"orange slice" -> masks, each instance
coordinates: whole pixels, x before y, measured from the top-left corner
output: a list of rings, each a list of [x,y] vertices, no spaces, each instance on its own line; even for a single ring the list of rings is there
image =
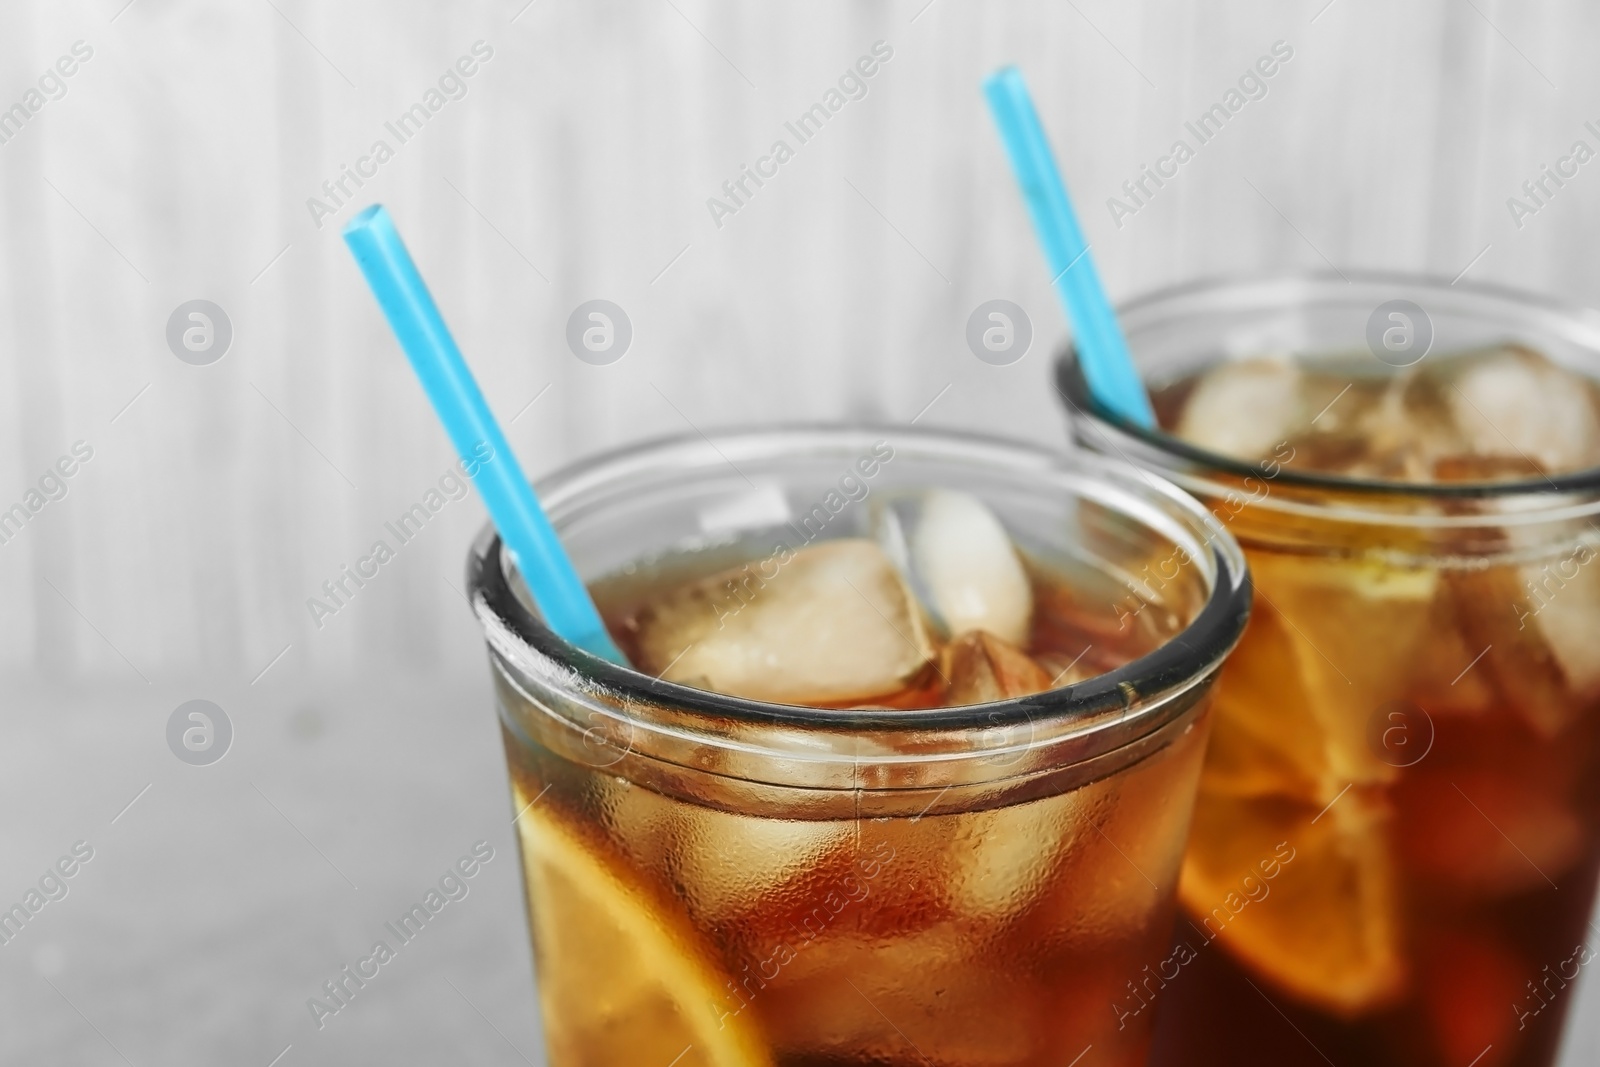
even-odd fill
[[[1321,796],[1330,777],[1328,749],[1331,741],[1315,713],[1300,675],[1293,632],[1271,605],[1258,600],[1241,643],[1227,662],[1215,689],[1212,731],[1202,782],[1208,791],[1238,796],[1284,794],[1320,804],[1332,798]]]
[[[519,819],[540,994],[550,1059],[554,1067],[633,1067],[640,1064],[672,1064],[676,1067],[768,1067],[773,1061],[749,1011],[732,1014],[741,1004],[727,989],[729,979],[685,918],[647,892],[617,864],[546,809],[534,807]]]
[[[1354,1017],[1393,1000],[1404,988],[1406,977],[1401,949],[1397,894],[1388,841],[1388,807],[1354,787],[1323,811],[1290,798],[1230,796],[1202,791],[1198,801],[1179,896],[1202,935],[1239,959],[1252,971],[1291,996],[1342,1017]]]
[[[1347,783],[1365,784],[1394,781],[1397,768],[1380,758],[1368,741],[1369,719],[1377,708],[1408,695],[1419,666],[1419,653],[1428,637],[1433,605],[1439,584],[1437,571],[1424,567],[1406,567],[1374,557],[1330,558],[1297,557],[1258,551],[1250,560],[1258,591],[1257,606],[1268,605],[1283,622],[1295,665],[1278,677],[1280,687],[1296,676],[1301,693],[1284,692],[1279,704],[1285,714],[1314,717],[1324,740],[1331,788],[1323,803]],[[1293,726],[1279,725],[1280,734]]]

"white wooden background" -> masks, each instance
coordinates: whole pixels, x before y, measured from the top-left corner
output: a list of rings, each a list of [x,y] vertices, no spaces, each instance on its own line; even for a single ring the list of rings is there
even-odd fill
[[[503,419],[548,388],[511,434],[531,472],[634,438],[720,424],[865,413],[908,419],[954,381],[925,420],[1063,441],[1045,369],[1062,324],[978,92],[981,75],[1011,59],[1029,75],[1114,296],[1210,272],[1331,264],[1461,271],[1484,277],[1600,302],[1600,261],[1592,250],[1600,165],[1587,167],[1519,232],[1504,200],[1568,147],[1600,111],[1592,53],[1600,9],[1570,0],[1532,5],[1480,0],[1190,3],[711,3],[701,0],[310,3],[305,0],[9,0],[0,11],[0,104],[14,101],[77,39],[95,54],[0,153],[0,507],[10,505],[77,439],[92,443],[96,457],[0,556],[0,669],[139,680],[203,671],[250,679],[288,645],[274,673],[384,666],[477,669],[476,651],[451,659],[437,640],[479,505],[457,504],[346,612],[315,630],[304,600],[434,482],[452,457],[337,234],[351,207],[316,229],[305,203],[479,39],[495,55],[359,195],[388,203]],[[1280,38],[1295,56],[1145,210],[1115,229],[1103,203]],[[716,228],[704,203],[880,39],[894,58],[738,215]],[[1034,350],[1011,368],[979,364],[961,339],[968,312],[992,296],[1017,300],[1037,323]],[[592,296],[621,303],[636,327],[632,350],[608,368],[579,363],[562,343],[569,311]],[[235,325],[231,351],[208,368],[180,363],[163,342],[169,312],[193,297],[217,301]]]
[[[15,503],[79,439],[95,456],[0,554],[0,797],[7,811],[0,897],[7,903],[91,821],[106,842],[105,883],[58,907],[57,927],[0,960],[0,1059],[58,1062],[265,1062],[292,1041],[287,1065],[429,1049],[440,1025],[376,995],[354,1053],[306,1036],[301,1003],[377,918],[306,846],[403,897],[476,836],[502,806],[480,644],[458,591],[466,543],[483,518],[476,499],[453,503],[345,609],[316,629],[304,602],[434,484],[454,458],[339,239],[338,226],[369,199],[389,205],[531,473],[644,436],[785,418],[914,417],[1063,445],[1065,436],[1046,372],[1062,323],[978,91],[981,76],[1007,60],[1025,68],[1114,297],[1213,272],[1335,265],[1461,272],[1600,304],[1600,163],[1589,164],[1519,230],[1505,200],[1600,122],[1600,6],[1575,0],[1261,0],[931,0],[732,3],[728,0],[3,0],[0,4],[0,109],[16,101],[80,39],[94,55],[0,150],[0,509]],[[1295,51],[1268,86],[1137,215],[1116,228],[1104,205],[1280,39]],[[881,39],[894,57],[736,216],[715,227],[705,203]],[[316,228],[306,204],[481,39],[494,56],[334,219]],[[500,900],[474,917],[478,945],[455,977],[511,974],[485,1009],[521,1048],[535,1048],[513,867],[496,867]],[[239,721],[240,753],[202,773],[170,759],[159,730],[179,700],[218,698]],[[967,352],[963,325],[977,303],[999,296],[1028,309],[1037,338],[1022,362],[993,368]],[[610,367],[580,363],[563,343],[568,314],[591,297],[624,306],[636,331],[630,352]],[[168,351],[164,326],[177,305],[199,297],[226,309],[235,339],[220,363],[191,367]],[[461,744],[427,742],[428,703],[460,704]],[[520,1062],[434,980],[490,1059]],[[394,812],[436,797],[437,842]],[[220,861],[205,867],[184,829],[199,811]],[[362,761],[393,700],[407,731]],[[1592,1063],[1596,1013],[1586,1011],[1569,1057]],[[263,838],[281,847],[270,871],[254,866]],[[148,780],[148,799],[106,822]]]

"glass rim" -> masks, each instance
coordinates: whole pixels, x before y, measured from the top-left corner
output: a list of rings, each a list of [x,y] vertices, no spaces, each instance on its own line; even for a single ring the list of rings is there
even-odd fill
[[[1197,501],[1166,479],[1131,471],[1087,452],[1056,453],[1012,440],[956,430],[928,430],[882,422],[780,424],[657,437],[587,457],[537,480],[535,485],[556,529],[562,528],[562,508],[582,490],[624,472],[659,464],[690,449],[703,454],[707,444],[731,464],[762,443],[786,442],[782,455],[792,455],[794,439],[838,442],[888,437],[895,444],[944,444],[1011,458],[1035,470],[1070,474],[1178,513],[1196,544],[1208,549],[1206,601],[1184,628],[1147,653],[1107,673],[1030,696],[982,704],[919,710],[865,708],[840,710],[769,702],[717,693],[669,681],[606,661],[559,638],[517,595],[507,572],[500,539],[491,522],[485,524],[468,553],[468,599],[487,633],[502,629],[564,677],[580,679],[620,698],[626,709],[663,705],[699,716],[751,725],[810,729],[821,725],[843,733],[902,733],[1040,726],[1047,721],[1082,725],[1070,733],[1078,737],[1123,725],[1167,705],[1212,677],[1242,634],[1252,600],[1252,584],[1240,546]]]
[[[1192,445],[1163,430],[1143,427],[1105,407],[1090,393],[1077,362],[1075,346],[1070,339],[1059,346],[1055,369],[1055,387],[1077,414],[1090,417],[1164,455],[1199,466],[1201,477],[1218,474],[1235,478],[1265,478],[1280,486],[1341,494],[1359,501],[1385,502],[1409,497],[1432,502],[1468,499],[1547,498],[1554,494],[1600,493],[1600,466],[1554,475],[1489,481],[1425,482],[1363,478],[1309,471],[1243,460]],[[1573,336],[1600,355],[1600,310],[1493,283],[1452,281],[1437,275],[1391,271],[1302,269],[1264,273],[1214,274],[1141,293],[1117,305],[1118,320],[1126,325],[1165,307],[1204,297],[1231,294],[1239,296],[1280,288],[1291,291],[1336,290],[1354,284],[1383,285],[1470,295],[1516,308],[1549,324],[1552,332]],[[1600,499],[1581,505],[1517,514],[1526,520],[1548,521],[1554,517],[1580,517],[1600,512]],[[1481,524],[1483,516],[1436,516],[1446,525]],[[1161,473],[1187,487],[1194,477],[1163,468]],[[1317,514],[1327,514],[1328,507],[1309,509]]]

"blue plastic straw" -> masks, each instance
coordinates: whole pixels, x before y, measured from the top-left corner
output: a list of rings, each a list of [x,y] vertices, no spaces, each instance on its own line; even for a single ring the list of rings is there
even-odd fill
[[[1090,393],[1113,413],[1142,427],[1155,427],[1154,414],[1114,312],[1105,294],[1029,92],[1018,68],[1007,66],[984,80],[984,91],[1054,279],[1053,284],[1074,329],[1077,351]]]
[[[385,208],[375,203],[353,218],[342,233],[460,456],[479,467],[473,481],[549,627],[563,639],[591,653],[626,666],[627,661],[605,629],[594,604],[532,490]],[[486,444],[491,453],[488,461],[480,458]]]

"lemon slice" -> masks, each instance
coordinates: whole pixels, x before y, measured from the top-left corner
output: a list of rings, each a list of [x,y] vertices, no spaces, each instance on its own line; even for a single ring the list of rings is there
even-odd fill
[[[1398,899],[1387,834],[1388,812],[1384,803],[1353,788],[1322,811],[1291,798],[1231,796],[1201,791],[1180,885],[1180,898],[1202,936],[1239,958],[1250,970],[1296,998],[1347,1019],[1392,1002],[1404,990],[1407,976],[1402,950]]]
[[[552,1067],[635,1067],[644,1063],[682,1067],[768,1067],[772,1061],[749,1010],[734,1014],[741,1002],[728,991],[728,980],[685,918],[654,898],[593,845],[548,811],[537,808],[525,812],[520,822],[538,981]]]
[[[1408,695],[1427,641],[1438,580],[1437,572],[1426,568],[1408,568],[1371,559],[1323,559],[1259,552],[1250,559],[1257,582],[1258,609],[1265,604],[1279,620],[1293,654],[1291,667],[1280,678],[1298,677],[1303,694],[1296,694],[1295,716],[1314,718],[1324,739],[1328,767],[1335,790],[1350,782],[1365,784],[1392,782],[1399,774],[1395,767],[1379,758],[1367,741],[1368,720],[1377,708]]]
[[[1289,795],[1320,806],[1333,796],[1329,789],[1333,774],[1328,751],[1334,741],[1311,708],[1311,698],[1300,676],[1293,633],[1269,604],[1257,602],[1242,641],[1227,662],[1215,689],[1212,732],[1202,779],[1204,790],[1234,796]]]

